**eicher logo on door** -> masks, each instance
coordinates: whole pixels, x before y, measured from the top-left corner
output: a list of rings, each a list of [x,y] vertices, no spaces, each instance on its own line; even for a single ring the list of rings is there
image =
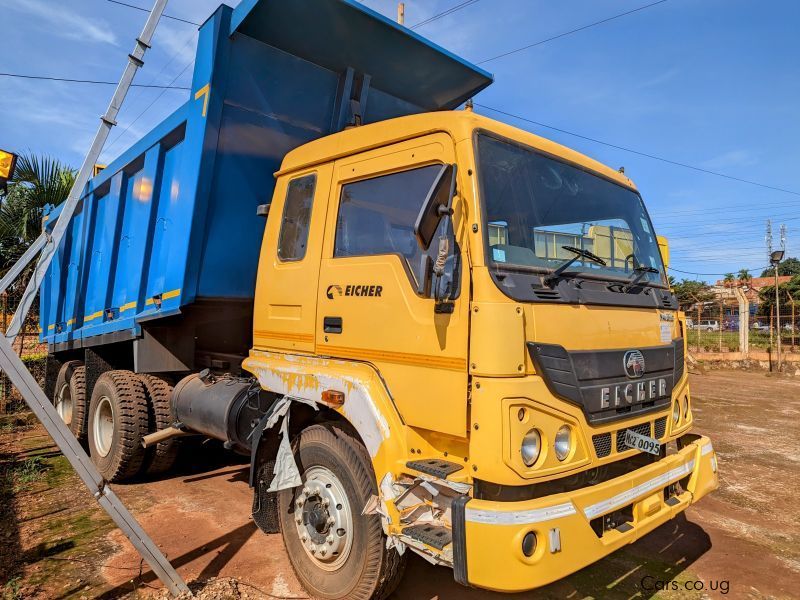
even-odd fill
[[[336,284],[328,285],[326,292],[326,297],[331,300],[336,297],[345,296],[368,297],[381,297],[383,288],[381,285],[361,284],[347,284],[344,287]]]

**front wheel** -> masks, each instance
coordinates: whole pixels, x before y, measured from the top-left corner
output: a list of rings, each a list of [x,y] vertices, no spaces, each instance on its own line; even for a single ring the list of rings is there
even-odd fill
[[[372,495],[378,493],[370,458],[362,443],[346,428],[336,422],[308,427],[294,440],[293,447],[298,467],[302,475],[303,485],[297,488],[279,491],[278,496],[278,511],[281,532],[291,563],[298,578],[310,595],[330,600],[343,598],[364,599],[382,599],[390,594],[398,584],[406,562],[394,549],[387,550],[379,515],[361,515],[362,510]]]

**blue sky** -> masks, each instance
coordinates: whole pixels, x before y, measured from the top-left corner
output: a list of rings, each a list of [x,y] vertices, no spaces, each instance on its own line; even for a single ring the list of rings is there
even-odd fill
[[[800,193],[800,35],[800,3],[789,0],[669,0],[645,10],[482,65],[495,74],[495,83],[477,97],[476,102],[576,133],[684,163]],[[649,207],[657,230],[671,240],[673,268],[693,273],[714,274],[765,266],[765,220],[786,224],[788,254],[800,255],[800,197],[685,169],[479,109],[483,112],[563,143],[612,166],[622,166],[639,187]],[[3,19],[0,71],[116,81],[147,15],[103,0],[0,0]],[[653,0],[571,0],[565,3],[542,0],[481,0],[415,31],[475,62],[647,4]],[[49,154],[79,166],[114,87],[0,78],[0,148]],[[197,28],[174,20],[162,20],[138,83],[189,85]],[[132,90],[103,158],[113,158],[186,100],[187,91]],[[217,6],[218,0],[170,0],[167,13],[199,23]],[[406,3],[406,23],[410,26],[459,3],[455,0],[413,0]],[[393,18],[397,13],[395,0],[368,0],[364,4]],[[126,0],[149,8],[149,0]],[[676,271],[674,277],[693,277]],[[699,275],[713,281],[716,275]]]

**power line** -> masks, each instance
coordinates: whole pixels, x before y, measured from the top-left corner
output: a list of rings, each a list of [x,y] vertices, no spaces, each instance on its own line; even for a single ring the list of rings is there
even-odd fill
[[[48,81],[74,83],[106,85],[112,85],[116,86],[119,82],[96,80],[77,79],[30,75],[13,73],[0,72],[0,76],[4,77],[25,79],[43,81]],[[164,89],[188,90],[191,88],[183,87],[152,84],[134,84],[130,87]]]
[[[481,0],[467,0],[433,16],[410,27],[410,29],[416,29],[444,17],[456,12],[480,1]]]
[[[123,2],[119,0],[105,0],[113,4],[114,4],[149,13],[150,9],[145,8]],[[181,22],[199,27],[202,24],[195,22],[166,14],[161,15],[166,18]]]
[[[800,192],[795,191],[745,179],[706,169],[644,152],[597,139],[563,129],[495,108],[486,105],[475,103],[476,106],[526,122],[588,141],[637,155],[692,170],[755,186],[798,196],[800,196]]]
[[[701,273],[690,271],[686,271],[678,269],[671,267],[667,267],[668,270],[684,274],[699,276],[724,276],[729,273]],[[765,266],[767,267],[749,268],[745,270],[756,272],[762,271],[770,265]]]
[[[527,45],[519,48],[514,49],[481,61],[475,64],[482,64],[496,60],[537,46],[549,42],[614,20],[652,7],[666,2],[668,0],[659,0],[657,1],[598,21],[597,21],[575,29],[565,32],[556,35]]]
[[[110,150],[130,129],[163,95],[167,91],[164,88],[150,103],[147,107],[138,114],[126,127],[104,150],[109,153]],[[194,62],[195,61],[191,61],[176,75],[170,83],[170,86],[181,77]]]

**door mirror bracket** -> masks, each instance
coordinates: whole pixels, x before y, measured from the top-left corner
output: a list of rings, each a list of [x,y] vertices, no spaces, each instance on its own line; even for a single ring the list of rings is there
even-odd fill
[[[414,224],[414,234],[420,247],[424,252],[429,249],[442,218],[453,215],[452,200],[455,194],[456,176],[456,165],[452,164],[442,165],[421,207]]]
[[[441,230],[435,256],[426,255],[423,260],[426,260],[423,276],[422,288],[427,292],[432,291],[435,302],[435,312],[440,313],[452,313],[454,305],[452,299],[455,295],[458,254],[456,250],[455,236],[452,224],[452,216],[454,212],[452,204],[456,191],[456,164],[443,165],[436,177],[415,221],[414,234],[421,249],[426,252],[430,251],[436,232]]]

